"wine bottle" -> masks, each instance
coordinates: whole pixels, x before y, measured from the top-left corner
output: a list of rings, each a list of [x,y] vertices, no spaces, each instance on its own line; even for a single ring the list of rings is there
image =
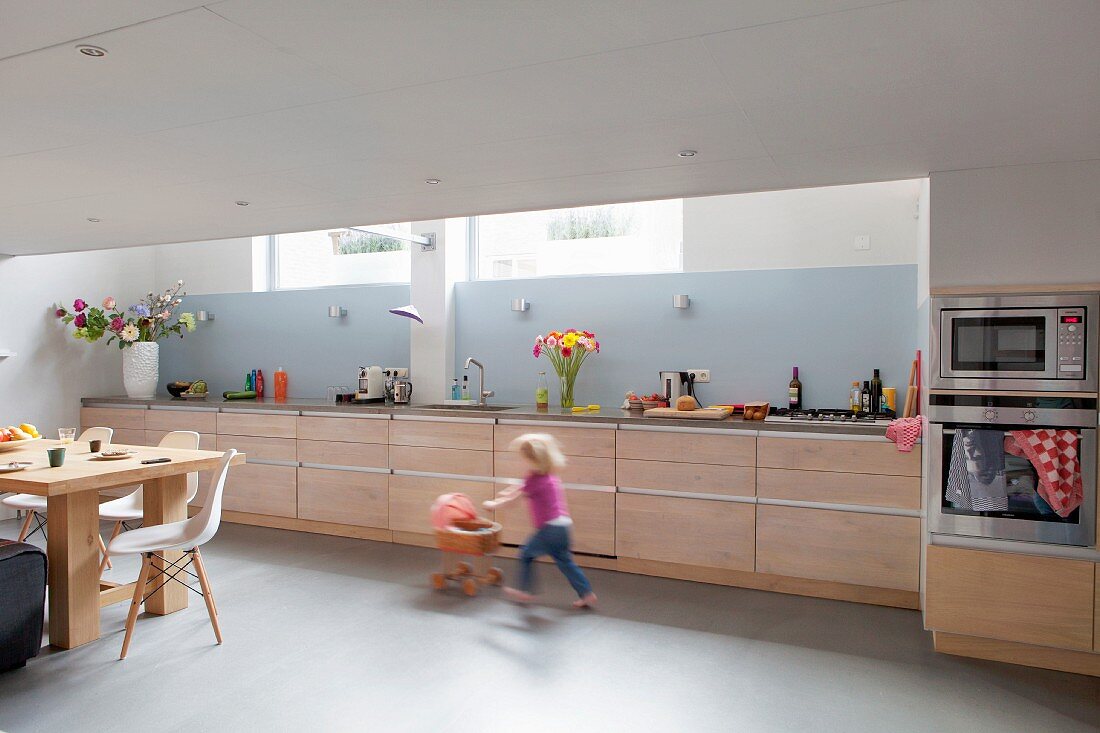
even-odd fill
[[[799,369],[796,365],[793,369],[793,377],[789,384],[789,409],[794,410],[802,410],[802,384],[799,379]]]
[[[863,387],[861,393],[861,412],[866,413],[871,413],[871,404],[870,383],[868,379],[863,382]]]
[[[880,376],[880,369],[873,369],[873,377],[870,384],[871,412],[876,413],[881,412],[882,396],[882,382]]]

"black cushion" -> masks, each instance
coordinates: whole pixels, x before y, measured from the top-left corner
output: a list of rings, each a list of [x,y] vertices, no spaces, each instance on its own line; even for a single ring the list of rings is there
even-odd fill
[[[46,555],[35,545],[0,539],[0,672],[24,666],[27,660],[38,655],[42,642],[47,566]]]

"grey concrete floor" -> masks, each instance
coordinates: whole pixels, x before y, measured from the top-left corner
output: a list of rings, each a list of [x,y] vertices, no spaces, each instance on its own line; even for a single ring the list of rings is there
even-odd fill
[[[198,596],[187,610],[165,617],[140,616],[128,659],[118,661],[127,604],[104,609],[101,640],[71,651],[44,650],[22,670],[0,674],[0,730],[11,733],[59,731],[493,731],[1093,731],[1100,728],[1100,679],[937,655],[915,612],[599,571],[588,571],[603,604],[597,613],[572,611],[566,581],[551,567],[540,567],[544,603],[527,609],[507,604],[493,589],[474,599],[430,590],[427,579],[438,559],[432,550],[226,524],[204,552],[221,614],[225,644],[217,646]],[[136,577],[137,561],[125,557],[108,576],[122,581]],[[16,536],[17,523],[2,521],[0,537]]]

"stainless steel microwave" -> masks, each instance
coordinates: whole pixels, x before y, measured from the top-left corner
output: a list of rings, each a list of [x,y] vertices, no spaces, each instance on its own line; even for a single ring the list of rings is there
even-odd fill
[[[1066,392],[1081,391],[1097,392],[1097,336],[1100,319],[1100,294],[1074,294],[1006,296],[938,297],[932,299],[931,388],[938,389],[1050,391]]]

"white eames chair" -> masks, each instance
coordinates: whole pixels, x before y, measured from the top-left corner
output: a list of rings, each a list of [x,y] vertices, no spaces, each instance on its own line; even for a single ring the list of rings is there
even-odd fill
[[[143,517],[143,487],[139,485],[136,490],[125,496],[104,503],[99,506],[100,520],[113,521],[115,524],[109,543],[124,529],[130,529],[125,523],[140,521]],[[166,434],[159,443],[157,447],[198,450],[200,437],[196,431],[174,431]],[[187,477],[187,504],[191,502],[197,494],[199,483],[198,473],[189,473]],[[109,559],[105,553],[100,566],[100,574],[110,566]]]
[[[45,538],[47,521],[47,497],[28,494],[15,494],[0,500],[5,507],[26,512],[26,516],[17,540],[21,542],[40,530]],[[105,446],[110,444],[113,436],[113,429],[106,427],[93,427],[84,431],[78,438],[76,442],[85,442],[93,440],[100,440]],[[106,561],[106,549],[101,538],[99,538],[100,551]],[[31,530],[31,521],[36,523],[35,529]]]
[[[222,642],[216,607],[199,549],[216,534],[220,523],[223,491],[230,464],[238,451],[231,449],[225,453],[220,467],[205,490],[202,500],[202,508],[194,517],[181,521],[141,528],[125,532],[112,539],[107,548],[108,555],[141,554],[143,558],[126,624],[126,629],[120,659],[126,658],[140,606],[147,599],[146,586],[163,575],[165,579],[147,595],[157,592],[162,585],[173,581],[188,585],[178,577],[182,573],[198,578],[218,645]],[[176,562],[168,562],[160,553],[182,550],[184,558]],[[162,570],[154,567],[153,558],[161,560],[166,567]],[[185,569],[192,563],[197,574],[192,574]]]

